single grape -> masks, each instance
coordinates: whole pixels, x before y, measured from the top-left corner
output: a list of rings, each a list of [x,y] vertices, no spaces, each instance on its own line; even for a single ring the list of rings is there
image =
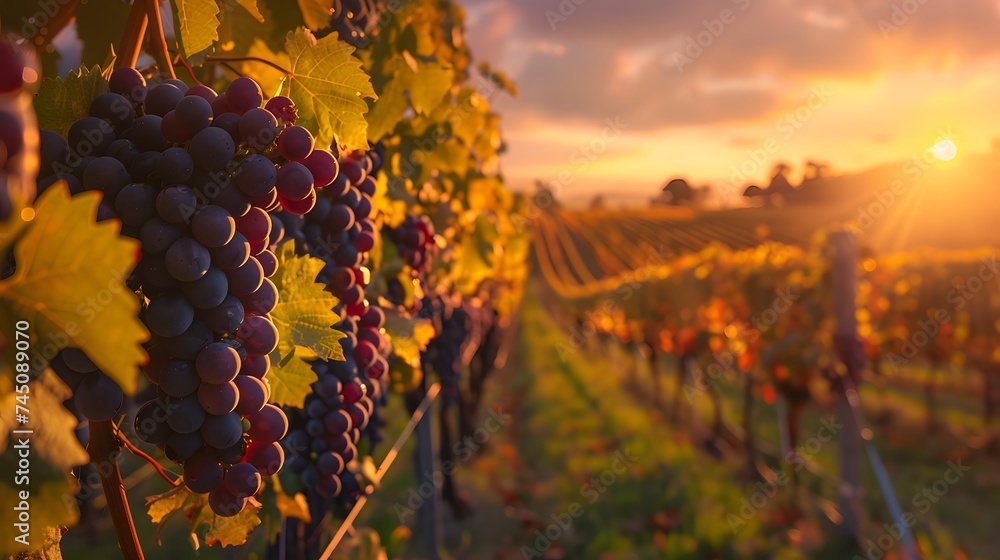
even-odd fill
[[[211,103],[207,100],[197,95],[187,95],[177,103],[175,111],[177,120],[182,127],[193,134],[209,126],[213,119],[213,115]]]
[[[207,171],[221,171],[226,169],[235,154],[236,147],[232,139],[226,131],[220,128],[210,127],[201,130],[193,136],[188,149],[194,160],[196,166]]]
[[[248,463],[237,463],[232,466],[226,474],[224,481],[227,489],[236,497],[247,497],[255,495],[262,489],[263,480],[257,468]]]
[[[284,452],[280,444],[276,442],[266,443],[253,442],[249,447],[247,451],[247,462],[256,467],[262,476],[270,476],[277,473],[281,468],[284,462]]]
[[[216,115],[213,120],[211,126],[225,130],[233,140],[234,144],[238,145],[241,141],[241,139],[238,126],[239,126],[240,116],[231,112],[227,112]]]
[[[290,98],[283,96],[278,96],[270,98],[263,107],[270,112],[278,119],[289,124],[294,124],[297,118],[297,111],[295,106]]]
[[[242,374],[237,376],[233,382],[237,388],[239,397],[238,402],[235,406],[235,411],[242,415],[249,415],[260,411],[266,403],[269,393],[266,384],[260,379],[246,374]]]
[[[211,88],[201,84],[198,84],[188,89],[185,93],[185,96],[198,96],[210,103],[219,95]]]
[[[229,413],[236,409],[236,405],[241,398],[237,385],[233,382],[222,384],[218,384],[202,383],[197,389],[197,396],[201,404],[210,415],[219,415]]]
[[[193,364],[189,361],[185,360],[171,360],[165,367],[160,375],[159,386],[167,395],[178,398],[187,396],[195,393],[198,389],[201,382]]]
[[[270,404],[266,404],[261,411],[247,416],[250,422],[250,428],[248,432],[252,440],[256,443],[270,443],[279,441],[286,434],[288,427],[288,421],[283,411],[279,408]]]
[[[277,347],[278,337],[277,329],[272,322],[262,316],[250,315],[244,319],[243,323],[236,333],[236,339],[246,347],[249,355],[268,355]]]
[[[174,147],[166,150],[162,153],[157,164],[157,169],[163,182],[167,184],[178,184],[183,183],[190,179],[194,171],[194,162],[191,156],[184,148]]]
[[[193,236],[204,246],[210,248],[218,248],[224,246],[232,240],[236,230],[236,222],[228,211],[218,206],[208,204],[196,212],[192,220],[191,228]]]
[[[110,91],[126,97],[133,104],[140,104],[144,103],[147,93],[146,81],[138,71],[130,67],[118,67],[111,74],[108,83]]]
[[[160,83],[148,89],[144,105],[147,114],[155,115],[162,117],[175,108],[184,96],[183,92],[174,85],[166,83]]]
[[[164,452],[167,458],[177,463],[182,463],[192,458],[204,445],[204,441],[201,435],[198,431],[183,434],[175,432],[171,432],[168,436],[164,444]],[[158,409],[164,410],[162,403],[157,405]]]
[[[128,132],[128,138],[138,146],[142,151],[150,151],[161,152],[168,148],[169,144],[162,131],[162,117],[152,114],[147,114],[134,120]]]
[[[223,465],[219,462],[208,451],[199,451],[184,464],[184,481],[189,490],[195,493],[204,494],[212,491],[223,482],[225,472]]]
[[[238,296],[244,296],[249,295],[259,289],[263,281],[264,277],[263,269],[258,261],[254,257],[250,257],[241,267],[227,271],[226,275],[229,281],[229,288],[230,292]]]
[[[156,208],[157,212],[162,219],[170,223],[177,223],[186,222],[194,213],[197,207],[197,197],[193,190],[184,185],[173,185],[160,192],[156,201]]]
[[[228,243],[222,247],[210,250],[213,264],[224,270],[232,270],[238,268],[248,261],[250,254],[250,247],[249,243],[241,233],[236,232]]]
[[[131,166],[142,152],[135,143],[125,138],[121,138],[112,142],[109,146],[106,155],[117,159],[127,170]]]
[[[165,339],[164,343],[170,354],[180,359],[187,360],[194,360],[199,352],[207,345],[214,340],[214,333],[203,323],[199,321],[193,321],[190,327],[183,333],[174,337]]]
[[[208,414],[201,428],[201,434],[208,446],[221,450],[227,449],[241,440],[243,435],[243,429],[240,414],[233,412],[229,412],[221,415]],[[213,408],[226,408],[217,403]],[[199,390],[199,399],[201,393]]]
[[[293,214],[300,215],[304,215],[312,209],[316,202],[317,198],[315,190],[310,190],[306,197],[304,199],[298,200],[289,199],[284,197],[279,193],[279,201],[284,209]]]
[[[124,395],[120,387],[109,377],[100,371],[96,371],[87,375],[80,383],[75,392],[75,400],[78,412],[91,421],[109,421],[117,415],[124,403]]]
[[[170,337],[177,336],[185,332],[191,325],[194,319],[194,309],[184,298],[176,294],[167,294],[150,300],[144,314],[146,326],[155,334],[162,337]]]
[[[236,220],[236,230],[243,234],[247,240],[252,242],[256,241],[267,240],[271,230],[271,220],[269,214],[260,208],[254,207],[248,213]]]
[[[277,171],[273,163],[263,155],[257,154],[250,154],[241,161],[235,172],[233,180],[241,191],[248,196],[255,197],[266,194],[275,187],[277,179]]]
[[[153,218],[156,213],[156,202],[158,193],[155,187],[142,183],[131,183],[122,188],[114,200],[114,208],[124,224],[138,228],[142,226]]]
[[[245,509],[248,502],[248,498],[235,496],[227,489],[225,485],[221,484],[209,493],[209,504],[212,510],[217,516],[226,518],[236,516]]]
[[[315,141],[311,134],[306,128],[299,126],[289,126],[280,132],[277,138],[277,147],[280,154],[288,160],[294,162],[301,162],[307,158],[312,153]]]
[[[159,446],[163,446],[171,432],[169,427],[166,422],[166,415],[159,407],[156,401],[149,401],[142,406],[136,413],[134,420],[134,430],[137,436],[143,441],[147,443]]]
[[[230,382],[238,375],[240,368],[240,360],[237,351],[223,342],[213,342],[205,347],[196,357],[195,366],[198,374],[204,383],[223,384]]]
[[[235,113],[242,115],[255,108],[259,108],[263,100],[263,95],[259,86],[253,79],[245,77],[239,77],[231,82],[225,91],[226,101]]]
[[[270,361],[269,356],[265,355],[257,356],[253,355],[249,355],[243,362],[240,372],[240,376],[249,376],[259,379],[263,379],[270,367]]]
[[[345,175],[352,185],[356,185],[363,181],[367,175],[364,167],[356,160],[352,158],[346,158],[340,165],[341,172]]]
[[[275,141],[279,131],[277,121],[271,113],[263,109],[257,108],[252,108],[242,115],[239,125],[239,129],[242,140],[255,150],[263,151]]]
[[[177,117],[176,111],[170,111],[162,118],[161,125],[161,132],[164,138],[169,142],[175,144],[183,144],[187,142],[191,139],[192,133],[182,126]]]
[[[211,265],[205,275],[201,278],[192,282],[185,282],[181,284],[181,291],[191,304],[198,309],[212,309],[221,304],[229,293],[228,279],[222,270]]]
[[[313,176],[316,188],[320,188],[325,187],[335,180],[339,172],[339,164],[331,152],[324,150],[313,150],[302,162],[309,170]]]
[[[275,254],[268,250],[265,250],[256,256],[257,260],[261,264],[265,277],[269,277],[273,276],[277,269],[278,264]]]
[[[170,275],[182,282],[191,282],[204,276],[208,271],[211,261],[209,251],[195,240],[187,237],[182,237],[171,245],[165,253],[165,264]]]
[[[345,463],[342,457],[332,452],[325,452],[318,457],[316,461],[316,467],[322,475],[330,476],[340,474],[345,469]]]
[[[191,395],[179,398],[174,398],[164,401],[167,413],[167,421],[171,429],[179,433],[191,433],[200,429],[206,417],[206,413],[194,395]]]
[[[235,332],[242,322],[245,312],[243,305],[239,299],[233,294],[228,294],[222,304],[209,310],[205,310],[201,312],[201,318],[215,333],[221,335]]]
[[[72,154],[77,154],[81,156],[99,156],[103,155],[112,142],[116,139],[114,129],[108,122],[96,117],[85,117],[78,120],[71,125],[68,132],[68,145]]]
[[[84,170],[81,182],[84,188],[88,190],[101,190],[109,200],[114,201],[118,194],[132,179],[125,167],[121,162],[112,157],[102,156],[92,160]]]
[[[280,196],[292,200],[301,200],[313,193],[314,194],[313,186],[314,186],[312,175],[306,167],[300,163],[296,162],[290,162],[283,165],[278,169],[276,185]]]
[[[91,102],[89,109],[89,115],[93,117],[101,118],[113,127],[116,132],[120,133],[128,129],[134,120],[134,109],[130,101],[123,96],[116,93],[103,93],[94,98]]]

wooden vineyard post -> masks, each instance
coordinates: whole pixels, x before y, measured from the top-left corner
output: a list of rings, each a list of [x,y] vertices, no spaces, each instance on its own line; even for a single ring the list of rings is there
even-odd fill
[[[836,413],[838,424],[843,425],[842,433],[837,434],[840,464],[840,507],[843,518],[843,528],[847,537],[860,544],[861,437],[860,430],[850,399],[859,397],[856,392],[863,362],[862,350],[857,331],[856,306],[856,277],[857,253],[855,241],[851,233],[844,231],[832,233],[830,237],[833,253],[831,268],[834,313],[836,321],[835,345],[840,358],[845,367],[838,397]]]
[[[438,521],[439,517],[438,487],[435,483],[434,477],[436,466],[431,423],[434,414],[423,414],[415,429],[417,447],[415,451],[414,462],[416,471],[415,486],[422,499],[417,511],[418,529],[418,537],[424,550],[424,557],[428,560],[438,560],[441,543],[441,533]],[[411,413],[416,410],[416,406],[427,394],[426,376],[428,372],[425,368],[425,375],[418,390],[414,392],[413,397],[408,403]],[[425,499],[423,492],[426,487],[430,489],[430,497]]]

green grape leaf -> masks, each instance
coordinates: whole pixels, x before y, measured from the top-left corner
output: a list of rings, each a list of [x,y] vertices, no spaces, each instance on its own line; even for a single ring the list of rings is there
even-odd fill
[[[87,192],[71,197],[64,183],[49,187],[36,201],[34,218],[13,249],[18,267],[13,275],[0,283],[0,315],[7,325],[22,319],[30,324],[35,347],[79,347],[129,395],[136,390],[138,365],[148,359],[141,343],[150,336],[138,317],[139,301],[123,283],[139,259],[139,245],[137,241],[119,236],[116,222],[95,223],[101,193]],[[12,345],[4,359],[11,357]]]
[[[332,309],[338,304],[338,299],[325,290],[323,284],[316,282],[316,277],[325,265],[322,260],[312,257],[295,255],[293,244],[284,245],[279,253],[278,268],[272,279],[279,291],[278,302],[271,314],[272,320],[278,329],[280,341],[307,348],[323,359],[344,360],[343,349],[339,341],[347,335],[331,327],[341,319]]]
[[[236,2],[246,10],[249,14],[260,22],[264,23],[265,19],[261,13],[257,5],[257,0],[236,0]]]
[[[220,9],[215,0],[174,0],[177,35],[184,56],[189,59],[198,54],[210,49],[218,37],[218,31],[220,23],[218,16]]]
[[[397,55],[386,65],[391,69],[392,75],[379,94],[367,119],[369,124],[368,136],[373,142],[392,132],[403,116],[407,108],[412,106],[418,114],[428,114],[436,108],[451,88],[454,80],[454,73],[452,69],[437,62],[423,62],[413,58]]]
[[[301,119],[313,125],[316,133],[316,144],[320,146],[330,145],[335,141],[349,149],[367,148],[367,125],[364,115],[368,108],[364,98],[377,98],[368,77],[361,67],[361,61],[353,56],[354,47],[339,40],[336,32],[318,40],[307,28],[300,28],[286,36],[286,49],[290,58],[292,75],[288,82],[288,95],[296,104]]]
[[[334,9],[334,0],[297,0],[304,21],[307,27],[313,30],[325,29],[330,26],[330,19]]]
[[[76,121],[88,115],[91,100],[98,95],[108,92],[108,83],[102,75],[101,67],[96,65],[91,68],[83,67],[69,73],[65,79],[59,78],[43,81],[34,103],[35,110],[37,114],[40,128],[52,130],[64,137],[68,135],[69,128]]]
[[[302,408],[307,395],[312,392],[311,385],[319,378],[311,366],[299,353],[301,349],[297,348],[289,343],[281,341],[278,348],[270,355],[271,367],[267,377],[270,385],[270,402],[277,405]]]

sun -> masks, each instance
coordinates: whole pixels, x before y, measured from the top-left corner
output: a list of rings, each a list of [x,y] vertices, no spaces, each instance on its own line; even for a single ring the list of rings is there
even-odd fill
[[[938,159],[942,161],[949,161],[955,158],[957,154],[957,146],[951,139],[944,139],[939,141],[931,147],[932,154]]]

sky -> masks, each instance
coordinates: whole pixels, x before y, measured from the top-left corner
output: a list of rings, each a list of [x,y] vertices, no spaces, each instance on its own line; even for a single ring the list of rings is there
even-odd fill
[[[502,115],[507,152],[501,161],[508,184],[516,190],[531,190],[535,180],[549,181],[558,197],[570,204],[584,204],[597,194],[621,204],[643,204],[675,176],[687,179],[693,186],[712,185],[720,197],[736,198],[747,183],[767,184],[774,164],[784,162],[793,166],[793,182],[808,160],[826,163],[835,175],[916,156],[945,137],[953,140],[960,154],[990,151],[1000,132],[1000,0],[462,0],[468,14],[468,39],[475,58],[509,74],[519,85],[520,97],[496,96],[491,100]]]

